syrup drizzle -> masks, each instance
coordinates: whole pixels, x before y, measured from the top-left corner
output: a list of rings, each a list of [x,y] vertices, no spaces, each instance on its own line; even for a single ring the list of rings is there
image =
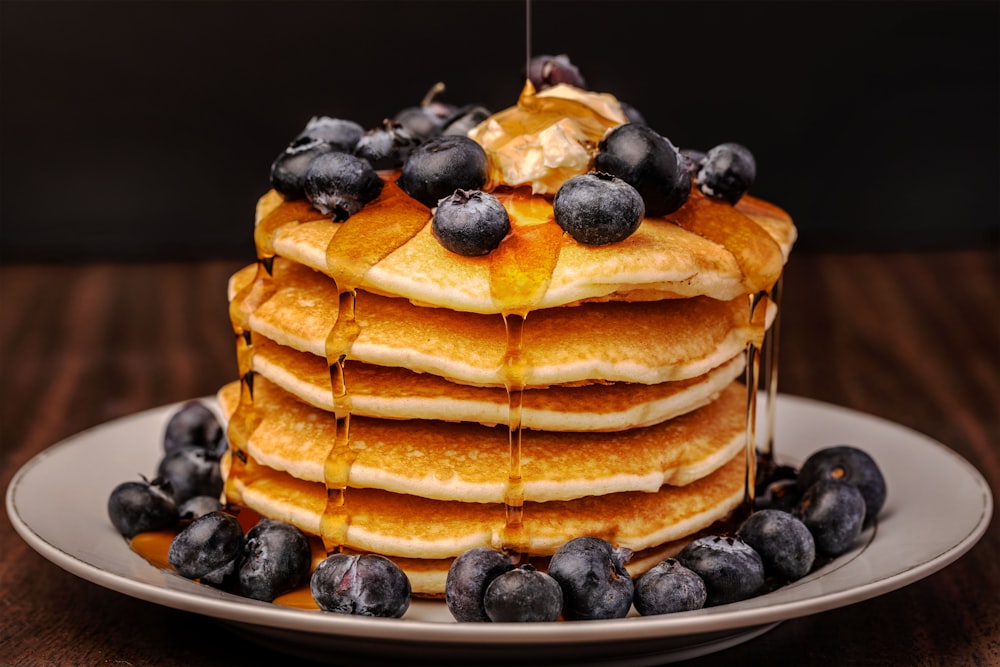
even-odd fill
[[[339,551],[346,545],[350,518],[347,498],[351,467],[357,455],[351,436],[351,422],[352,402],[346,370],[351,349],[361,330],[358,320],[358,292],[368,272],[387,256],[410,240],[426,226],[430,219],[430,210],[405,194],[386,173],[381,196],[339,225],[326,250],[327,273],[333,278],[338,290],[338,307],[335,321],[325,341],[325,351],[330,373],[330,385],[336,421],[335,436],[324,465],[324,480],[327,491],[327,502],[321,521],[321,532],[325,549],[329,552]]]
[[[528,314],[541,300],[548,287],[560,253],[563,233],[552,217],[551,206],[532,197],[528,188],[494,193],[507,209],[511,222],[511,232],[490,255],[490,295],[504,319],[506,338],[505,352],[500,367],[508,400],[508,476],[505,491],[505,522],[502,540],[504,548],[519,555],[526,555],[527,535],[524,524],[524,483],[522,471],[523,437],[522,417],[524,390],[530,379],[530,368],[525,353],[525,325]]]
[[[227,428],[227,435],[233,452],[226,484],[227,497],[239,498],[236,481],[248,482],[252,478],[248,447],[248,440],[261,421],[254,407],[254,383],[255,373],[253,369],[254,335],[248,324],[252,313],[273,295],[276,290],[273,279],[275,253],[274,243],[279,230],[286,226],[322,219],[322,215],[310,207],[306,200],[284,201],[260,219],[254,226],[254,238],[258,260],[254,277],[232,300],[229,307],[230,320],[234,330],[240,386],[239,402]]]

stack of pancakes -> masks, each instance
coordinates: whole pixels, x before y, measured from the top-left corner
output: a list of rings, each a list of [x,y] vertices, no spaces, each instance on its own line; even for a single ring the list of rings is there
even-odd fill
[[[561,231],[552,218],[551,198],[515,188],[494,189],[510,214],[512,231],[497,250],[484,257],[462,257],[445,250],[431,234],[431,210],[407,196],[386,173],[382,195],[344,222],[333,222],[301,201],[286,201],[272,190],[257,203],[255,237],[260,261],[237,272],[230,281],[231,316],[237,333],[242,380],[221,388],[218,398],[229,423],[233,454],[228,462],[228,499],[324,538],[327,548],[384,554],[404,568],[417,595],[442,595],[450,560],[472,547],[489,546],[544,558],[574,536],[594,535],[638,552],[629,567],[635,573],[658,561],[682,539],[729,515],[744,500],[747,390],[740,382],[746,345],[763,337],[764,316],[751,317],[751,297],[775,285],[796,235],[787,213],[746,195],[734,206],[692,193],[687,204],[670,216],[645,219],[633,236],[610,246],[582,246]]]

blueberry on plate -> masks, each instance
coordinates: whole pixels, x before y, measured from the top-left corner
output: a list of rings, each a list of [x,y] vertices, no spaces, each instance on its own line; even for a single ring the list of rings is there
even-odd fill
[[[165,480],[157,479],[151,482],[144,480],[124,482],[115,487],[109,495],[107,509],[110,520],[120,534],[127,538],[133,538],[137,533],[172,528],[179,519],[177,507],[169,488],[164,488]]]
[[[820,479],[831,479],[844,481],[855,485],[864,497],[866,510],[865,525],[870,525],[875,519],[885,503],[887,492],[885,479],[875,461],[867,452],[849,445],[840,445],[822,449],[812,454],[806,461],[799,472],[799,484],[804,490]]]
[[[270,181],[273,188],[287,199],[301,199],[304,195],[305,179],[306,173],[313,160],[320,155],[332,152],[336,149],[330,144],[320,139],[303,138],[295,141],[277,156],[272,164],[270,174]]]
[[[793,513],[798,506],[802,495],[802,490],[795,479],[781,479],[770,483],[754,498],[754,506],[755,510],[772,509]]]
[[[479,144],[465,136],[449,135],[434,138],[422,144],[411,152],[402,168],[398,184],[408,195],[429,207],[435,207],[438,201],[459,189],[470,191],[482,189],[488,179],[488,160],[485,152]]]
[[[558,583],[550,576],[537,570],[531,564],[526,564],[497,576],[488,586],[484,598],[484,608],[489,619],[494,622],[540,622],[555,621],[562,611],[563,593]]]
[[[510,230],[510,221],[507,211],[498,199],[491,194],[480,191],[467,191],[459,189],[451,195],[440,200],[434,212],[432,223],[432,233],[442,246],[452,252],[465,256],[479,256],[487,254],[497,247]]]
[[[293,142],[304,140],[319,140],[327,143],[335,150],[345,152],[352,152],[364,133],[362,126],[354,121],[323,116],[321,117],[313,117]]]
[[[183,404],[172,414],[167,423],[163,439],[164,452],[168,454],[176,449],[187,446],[202,447],[214,454],[221,455],[227,445],[224,430],[214,413],[200,401],[192,400]]]
[[[809,487],[804,493],[797,512],[802,521],[813,535],[817,551],[832,556],[841,555],[851,548],[862,531],[865,514],[865,502],[861,491],[854,485],[838,479],[821,479]]]
[[[624,617],[631,607],[634,590],[633,581],[624,566],[633,553],[627,548],[614,549],[606,540],[588,536],[573,539],[560,547],[550,559],[548,574],[558,582],[563,592],[565,617],[575,620],[603,619]]]
[[[629,123],[616,127],[601,140],[598,153],[594,159],[594,166],[596,170],[614,175],[628,183],[638,191],[644,203],[646,215],[654,216],[666,215],[680,208],[688,199],[691,186],[691,177],[684,160],[674,146],[665,138],[644,124]]]
[[[312,560],[310,543],[302,531],[288,523],[262,518],[246,535],[244,554],[238,573],[241,590],[245,596],[258,600],[269,601],[299,586],[308,579]]]
[[[490,110],[481,105],[475,104],[469,104],[458,109],[442,123],[436,134],[445,136],[450,135],[454,135],[465,136],[470,131],[487,119],[491,114]]]
[[[760,555],[766,573],[788,581],[796,581],[809,573],[815,560],[816,549],[814,539],[806,525],[790,513],[774,509],[764,509],[753,513],[743,522],[737,531],[737,535]]]
[[[486,612],[484,599],[487,587],[497,576],[515,568],[510,558],[500,551],[484,547],[469,549],[452,562],[446,578],[445,597],[447,606],[453,617],[459,622],[488,622],[490,619]]]
[[[756,162],[748,148],[736,143],[723,143],[709,150],[695,179],[701,192],[709,197],[723,200],[734,205],[749,189],[755,180],[756,172]]]
[[[202,447],[186,446],[175,449],[162,458],[158,465],[157,476],[169,482],[175,502],[179,505],[196,496],[220,496],[223,486],[219,458]]]
[[[344,221],[357,212],[367,203],[379,196],[382,190],[383,182],[369,163],[362,159],[346,153],[336,152],[328,152],[314,158],[305,174],[304,189],[307,198],[312,206],[325,215],[329,215],[336,222]]]
[[[623,180],[603,172],[593,172],[577,176],[566,181],[557,192],[553,201],[553,210],[556,223],[579,243],[587,245],[604,245],[621,241],[629,237],[639,226],[645,214],[644,202],[637,190]]]
[[[322,610],[342,614],[395,618],[401,617],[409,607],[411,599],[411,586],[405,574],[395,563],[384,557],[372,554],[354,555],[334,554],[321,562],[313,573],[309,583],[312,596]]]
[[[235,516],[222,512],[213,512],[196,519],[176,536],[171,543],[168,553],[168,561],[182,576],[192,579],[210,577],[214,574],[227,574],[243,552],[244,538],[241,526]]]
[[[664,614],[699,609],[705,605],[707,594],[704,582],[698,574],[682,565],[675,559],[670,558],[661,562],[642,575],[635,583],[634,604],[637,611],[643,616]]]
[[[763,587],[765,580],[764,565],[760,556],[755,550],[738,538],[715,536],[705,536],[690,543],[676,555],[676,560],[699,575],[704,581],[706,588],[706,606],[714,606],[733,602],[753,597]]]

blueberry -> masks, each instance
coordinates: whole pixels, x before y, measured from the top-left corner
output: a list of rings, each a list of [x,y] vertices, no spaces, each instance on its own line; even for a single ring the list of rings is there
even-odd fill
[[[140,481],[130,481],[120,484],[113,489],[108,500],[107,511],[113,525],[125,538],[130,538],[141,532],[167,529],[173,527],[178,520],[178,512],[176,504],[168,489],[164,488],[164,480],[157,479],[150,483],[144,479]]]
[[[634,188],[623,180],[602,172],[592,172],[588,174],[573,177],[565,182],[556,194],[552,204],[556,223],[579,243],[589,245],[604,245],[624,240],[636,230],[644,217],[644,206],[642,198]]]
[[[224,430],[213,412],[199,401],[193,400],[185,403],[172,414],[167,423],[163,439],[164,452],[169,453],[176,449],[187,446],[202,447],[217,455],[222,455],[227,445]]]
[[[567,55],[561,54],[559,55],[540,55],[532,57],[529,62],[527,75],[538,92],[561,83],[565,83],[586,90],[586,83],[578,68],[572,64]]]
[[[656,565],[641,576],[635,583],[634,603],[637,611],[644,616],[671,613],[699,609],[704,606],[707,594],[704,582],[699,575],[682,565],[676,559],[668,559]]]
[[[445,595],[447,607],[456,620],[462,622],[489,622],[484,603],[485,592],[488,586],[497,576],[513,569],[514,565],[506,555],[499,551],[483,547],[468,550],[455,559],[450,567],[446,580]]]
[[[847,445],[840,445],[822,449],[812,454],[803,465],[799,473],[799,483],[802,488],[807,488],[820,479],[834,479],[846,481],[858,487],[864,497],[866,510],[865,525],[869,525],[874,521],[884,504],[887,496],[886,482],[879,468],[871,456],[863,450]]]
[[[497,247],[510,230],[510,223],[508,213],[498,199],[491,194],[480,191],[466,191],[460,189],[439,201],[432,220],[432,232],[441,245],[450,251],[465,256],[479,256],[487,254]]]
[[[306,196],[312,206],[325,215],[330,215],[334,221],[344,221],[381,193],[383,183],[369,163],[362,159],[346,153],[332,152],[315,157],[306,172],[304,186]]]
[[[580,537],[569,541],[557,550],[550,559],[548,574],[558,582],[563,591],[564,603],[564,614],[571,619],[603,619],[624,617],[630,609],[634,592],[633,581],[624,566],[633,553],[625,548],[614,549],[607,541],[593,537]]]
[[[754,596],[764,584],[764,566],[760,555],[740,539],[732,537],[706,536],[693,541],[678,553],[676,558],[681,564],[697,573],[704,581],[707,593],[706,606],[713,606],[738,601]]]
[[[556,620],[562,611],[563,601],[563,593],[558,583],[550,576],[537,570],[531,564],[526,564],[497,576],[488,586],[484,598],[484,608],[489,619],[494,622],[543,622]]]
[[[723,143],[709,150],[696,176],[696,181],[700,189],[706,196],[722,200],[735,204],[749,189],[755,180],[756,164],[752,153],[744,146],[734,143]]]
[[[213,512],[196,519],[179,533],[171,543],[168,554],[168,561],[182,576],[193,579],[203,577],[229,567],[229,563],[238,559],[242,555],[244,544],[243,532],[238,520],[232,515],[221,512]]]
[[[753,513],[743,522],[737,531],[737,535],[760,555],[766,573],[788,581],[796,581],[809,573],[814,563],[816,550],[812,535],[804,523],[790,513],[775,509],[765,509]]]
[[[770,483],[765,489],[754,498],[754,508],[758,510],[769,509],[775,509],[791,513],[795,511],[801,499],[802,491],[795,479],[782,479]]]
[[[446,88],[443,83],[438,82],[428,90],[419,106],[413,106],[405,108],[397,113],[392,120],[400,124],[419,142],[425,141],[439,132],[441,125],[456,111],[454,106],[433,99]]]
[[[808,487],[803,496],[797,513],[813,535],[817,551],[832,556],[841,555],[850,549],[860,534],[865,516],[865,503],[863,495],[857,487],[845,481],[833,479],[821,479]]]
[[[192,446],[186,446],[174,450],[161,459],[158,468],[157,475],[169,482],[175,502],[180,504],[196,496],[219,496],[223,488],[219,459],[203,448]]]
[[[324,117],[313,117],[307,124],[304,130],[298,135],[293,143],[303,140],[320,140],[330,145],[333,150],[348,152],[352,152],[364,133],[363,126],[353,121],[322,116]]]
[[[258,600],[269,601],[299,586],[308,579],[312,558],[308,540],[301,530],[287,523],[263,518],[247,533],[243,558],[239,567],[240,588],[245,596]]]
[[[654,216],[666,215],[680,208],[688,199],[691,186],[691,176],[681,155],[671,143],[646,125],[630,123],[619,126],[606,135],[599,144],[599,151],[594,160],[595,169],[615,175],[633,186],[642,197],[647,215]]]
[[[320,139],[303,138],[295,141],[276,157],[271,167],[270,180],[272,187],[287,199],[301,199],[304,195],[305,177],[309,167],[314,159],[320,155],[332,152],[336,149],[330,144]]]
[[[470,131],[487,119],[492,114],[486,107],[475,104],[470,104],[457,109],[453,114],[446,119],[437,131],[437,135],[458,135],[465,136]]]
[[[411,196],[429,207],[434,207],[439,200],[451,194],[457,189],[478,190],[486,184],[488,177],[488,162],[485,152],[479,144],[464,136],[449,135],[434,138],[422,144],[411,152],[403,166],[398,185]]]
[[[198,518],[212,512],[221,510],[223,506],[218,496],[199,495],[188,499],[178,506],[178,513],[181,520],[190,520]]]
[[[386,118],[381,127],[370,130],[363,135],[354,150],[355,155],[369,162],[374,169],[395,169],[401,166],[411,151],[419,144],[419,140],[408,130],[399,123]]]
[[[343,614],[397,618],[402,616],[409,607],[411,596],[411,588],[408,578],[397,565],[385,557],[372,554],[356,555],[334,554],[320,563],[311,577],[310,588],[314,599],[322,610]]]

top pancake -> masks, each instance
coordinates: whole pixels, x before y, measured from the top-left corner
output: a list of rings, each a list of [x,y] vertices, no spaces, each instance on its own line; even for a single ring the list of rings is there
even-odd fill
[[[286,202],[276,191],[266,193],[257,204],[257,251],[262,257],[277,254],[337,278],[354,260],[347,251],[327,253],[333,238],[348,229],[351,235],[377,237],[381,228],[406,222],[417,232],[370,267],[358,268],[349,287],[391,296],[401,296],[417,304],[478,313],[495,313],[556,307],[591,300],[655,300],[703,295],[722,300],[767,289],[776,281],[797,235],[789,215],[777,207],[745,195],[735,206],[706,198],[694,189],[687,204],[669,216],[645,219],[633,235],[618,243],[601,246],[580,245],[557,227],[549,198],[520,191],[495,192],[508,210],[513,229],[497,250],[483,257],[464,257],[444,249],[430,232],[431,211],[410,198],[393,181],[393,175],[382,174],[385,184],[382,195],[346,221],[336,224],[301,202]],[[513,306],[508,299],[496,293],[497,268],[503,262],[501,273],[523,275],[537,289]],[[540,277],[526,273],[537,268],[539,254],[555,259],[553,266]]]

